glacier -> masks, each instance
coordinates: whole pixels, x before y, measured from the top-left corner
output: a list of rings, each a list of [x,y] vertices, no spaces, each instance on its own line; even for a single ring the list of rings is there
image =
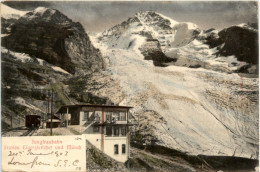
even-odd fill
[[[246,62],[238,61],[235,56],[224,57],[215,55],[216,49],[211,48],[200,40],[195,38],[192,34],[183,33],[179,36],[176,36],[176,25],[181,26],[185,25],[190,33],[200,30],[196,27],[187,27],[188,23],[182,24],[168,18],[164,19],[162,15],[151,13],[160,19],[155,21],[149,20],[149,16],[140,19],[140,13],[124,22],[102,33],[90,36],[92,42],[96,47],[100,49],[108,64],[107,72],[110,73],[114,80],[118,80],[123,93],[118,92],[118,96],[125,95],[123,100],[118,104],[133,106],[134,108],[132,112],[139,121],[138,129],[149,140],[151,135],[158,139],[158,144],[183,151],[190,154],[219,155],[223,155],[253,158],[258,158],[258,126],[259,122],[258,117],[258,95],[254,95],[254,91],[258,92],[258,78],[246,78],[232,71],[246,64]],[[214,67],[208,68],[188,68],[184,66],[169,65],[165,67],[158,67],[153,65],[152,61],[144,60],[144,57],[140,51],[140,47],[146,42],[148,36],[144,36],[143,32],[147,32],[151,34],[153,39],[158,39],[162,45],[162,42],[160,33],[171,34],[167,40],[171,42],[161,50],[168,55],[177,51],[179,56],[194,60],[199,60]],[[214,68],[225,68],[224,72],[219,70],[211,70]],[[166,29],[159,30],[157,29],[164,25]],[[203,32],[197,33],[195,35],[203,35]],[[153,25],[159,21],[160,25]],[[180,43],[181,38],[186,41]],[[231,65],[235,62],[238,66]]]

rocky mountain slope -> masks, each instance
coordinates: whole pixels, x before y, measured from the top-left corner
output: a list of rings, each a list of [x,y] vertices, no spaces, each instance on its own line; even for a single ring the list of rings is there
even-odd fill
[[[76,23],[57,10],[41,7],[29,12],[20,12],[11,8],[1,4],[1,9],[9,9],[1,12],[2,23],[2,28],[8,32],[1,35],[2,43],[1,51],[2,63],[2,123],[4,127],[13,126],[24,126],[24,116],[28,114],[45,114],[48,100],[50,101],[50,90],[54,88],[54,99],[55,101],[53,111],[65,104],[71,104],[79,102],[84,102],[95,103],[99,102],[106,103],[107,98],[101,98],[87,91],[87,86],[91,86],[91,82],[85,83],[76,83],[79,76],[89,82],[95,73],[100,74],[100,71],[105,70],[105,65],[104,60],[100,52],[91,43],[88,36],[80,23]],[[3,25],[6,21],[7,18],[11,22],[7,25]],[[19,16],[11,14],[12,12],[20,14]]]
[[[79,73],[83,73],[87,69],[92,71],[96,71],[104,69],[103,60],[97,49],[92,46],[86,33],[81,24],[74,22],[58,11],[57,10],[40,7],[32,11],[27,13],[16,21],[11,27],[10,35],[6,36],[2,38],[2,45],[11,50],[25,53],[31,56],[35,56],[49,63],[59,67],[67,71],[72,74]]]
[[[1,10],[1,34],[7,34],[10,30],[10,26],[16,22],[19,18],[28,12],[29,11],[22,11],[11,8],[5,5],[1,4],[0,8]]]
[[[258,31],[254,29],[247,27],[246,28],[243,24],[238,26],[234,26],[227,28],[223,30],[218,33],[219,37],[219,38],[216,44],[220,45],[224,44],[219,50],[218,54],[225,56],[235,55],[239,61],[243,61],[247,62],[251,64],[258,64]]]
[[[180,23],[154,12],[140,12],[118,25],[102,33],[91,36],[91,40],[101,51],[108,63],[108,70],[115,80],[119,80],[122,91],[116,94],[124,99],[119,104],[134,106],[133,113],[140,123],[136,130],[139,135],[137,141],[149,143],[153,141],[157,144],[184,151],[193,154],[238,156],[252,158],[258,157],[258,84],[258,77],[245,78],[243,74],[237,73],[244,65],[254,64],[245,55],[249,52],[243,48],[239,53],[241,57],[237,57],[236,48],[225,51],[226,47],[233,41],[233,37],[240,36],[239,41],[245,40],[247,34],[257,35],[259,31],[239,26],[234,27],[239,27],[242,33],[238,34],[232,32],[232,28],[221,31],[212,30],[208,31],[201,31],[195,24]],[[255,50],[256,42],[247,45],[255,54],[259,53]],[[209,37],[215,38],[217,43],[213,44]],[[257,67],[252,65],[249,67],[255,67],[254,74]],[[255,57],[250,57],[253,62]]]

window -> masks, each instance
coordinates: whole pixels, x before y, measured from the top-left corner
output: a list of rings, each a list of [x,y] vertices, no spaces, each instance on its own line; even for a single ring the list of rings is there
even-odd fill
[[[122,144],[122,154],[125,154],[126,153],[126,149],[125,144]]]
[[[115,136],[119,136],[119,127],[115,126],[114,129],[114,134]]]
[[[107,126],[106,129],[106,134],[107,136],[111,136],[112,134],[112,127]]]
[[[113,117],[112,118],[116,121],[120,120],[119,119],[119,112],[113,112]]]
[[[103,112],[99,111],[95,111],[94,114],[95,120],[100,122],[101,117],[101,113]]]
[[[105,112],[106,117],[106,121],[112,122],[111,121],[112,112]]]
[[[126,127],[122,126],[121,129],[121,135],[124,136],[126,135]]]
[[[89,120],[89,112],[85,111],[84,114],[84,120],[87,121]]]
[[[101,127],[97,126],[93,126],[93,132],[99,132],[99,128]]]
[[[120,112],[120,116],[119,120],[121,121],[125,121],[126,119],[126,113],[124,112]]]
[[[114,154],[118,154],[118,144],[115,144],[114,147]]]

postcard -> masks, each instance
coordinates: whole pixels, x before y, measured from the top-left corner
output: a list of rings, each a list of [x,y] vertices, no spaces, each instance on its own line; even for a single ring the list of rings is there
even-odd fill
[[[183,172],[206,171],[258,171],[259,167],[259,74],[258,1],[10,1],[1,2],[1,115],[2,171],[69,172],[96,171],[176,171]]]

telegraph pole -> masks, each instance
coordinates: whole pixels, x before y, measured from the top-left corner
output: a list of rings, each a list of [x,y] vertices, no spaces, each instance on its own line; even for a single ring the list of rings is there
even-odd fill
[[[8,54],[8,58],[10,58],[10,51],[8,47],[8,42],[9,40],[7,38],[7,44]],[[10,119],[11,124],[11,128],[13,128],[13,114],[11,114],[11,121]]]
[[[51,92],[52,90],[51,94],[52,98],[51,96],[51,137],[52,135],[53,121],[53,87],[52,89]]]
[[[49,90],[46,89],[46,108],[45,121],[46,125],[45,123],[46,126],[45,127],[47,128],[48,117],[49,111]]]
[[[11,114],[11,128],[13,128],[13,114]]]

